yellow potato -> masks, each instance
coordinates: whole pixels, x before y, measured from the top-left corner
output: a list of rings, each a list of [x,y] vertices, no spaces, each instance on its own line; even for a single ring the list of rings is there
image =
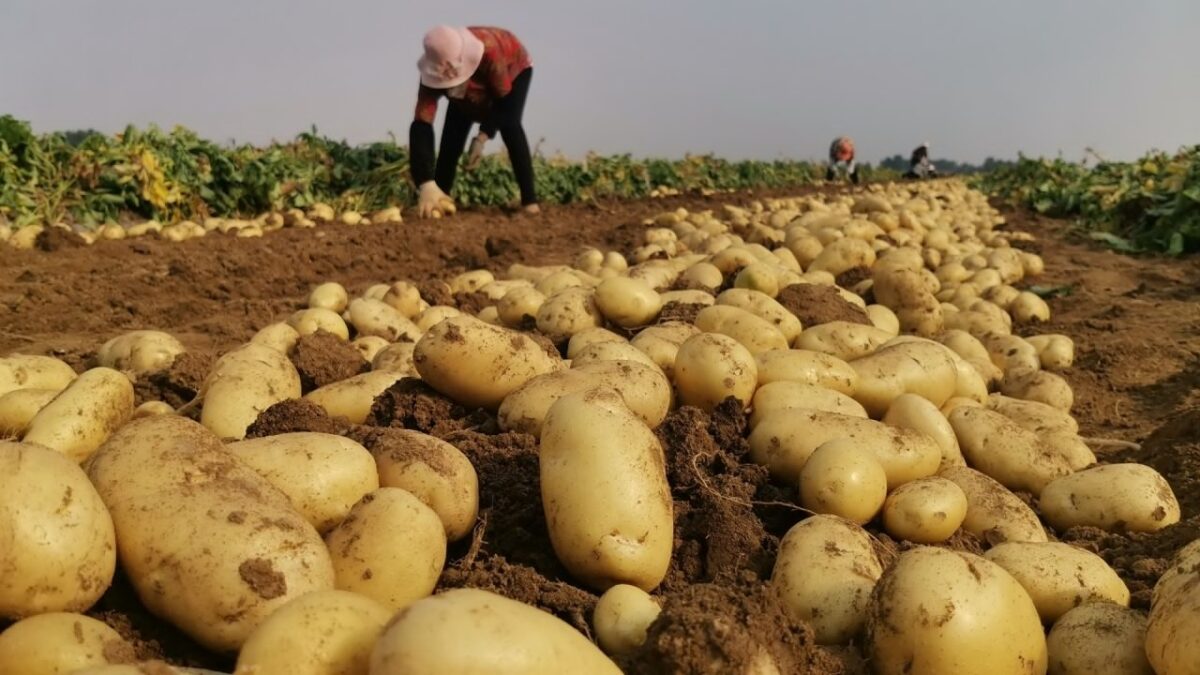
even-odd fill
[[[378,488],[380,484],[373,457],[360,444],[337,435],[313,432],[293,432],[236,442],[225,445],[225,449],[247,465],[287,496],[293,506],[320,533],[325,533],[344,520],[352,507],[366,494]]]
[[[799,481],[800,502],[803,507],[815,513],[836,515],[860,525],[867,523],[880,511],[887,496],[887,475],[874,454],[862,448],[852,438],[842,438],[826,442],[814,450],[800,470]]]
[[[1116,572],[1101,558],[1095,554],[1062,542],[1010,542],[997,545],[985,553],[984,557],[1004,568],[1027,590],[1044,622],[1053,623],[1074,607],[1091,602],[1109,602],[1128,607],[1131,593]]]
[[[793,348],[825,353],[845,361],[849,361],[869,355],[893,337],[889,332],[870,325],[852,323],[843,321],[834,321],[806,328],[796,339]]]
[[[872,267],[876,261],[876,254],[869,243],[860,239],[847,237],[826,245],[820,253],[807,268],[808,272],[819,271],[825,271],[836,276],[858,267]]]
[[[1019,399],[1044,403],[1065,412],[1069,412],[1074,403],[1074,394],[1069,384],[1060,376],[1043,370],[1020,370],[1016,371],[1008,371],[1001,387],[1001,391],[1004,395]]]
[[[588,585],[603,591],[614,584],[627,583],[648,591],[660,584],[667,571],[673,544],[673,503],[665,472],[663,451],[655,434],[625,404],[620,395],[613,389],[594,389],[564,396],[551,406],[544,422],[539,454],[542,499],[551,541],[559,560],[575,576]]]
[[[345,320],[338,313],[328,309],[320,308],[311,308],[295,312],[288,318],[287,323],[301,336],[314,333],[319,330],[328,332],[344,340],[349,340],[349,328]]]
[[[479,269],[462,273],[454,277],[448,282],[452,293],[457,294],[469,293],[477,291],[488,284],[496,280],[490,271]]]
[[[107,341],[97,352],[97,365],[131,373],[136,376],[167,369],[186,348],[175,337],[160,331],[140,330],[126,333]]]
[[[346,310],[349,322],[353,325],[359,336],[370,335],[382,337],[391,342],[405,341],[414,342],[420,338],[422,331],[416,324],[401,312],[381,300],[357,298],[351,302]]]
[[[73,381],[29,421],[23,437],[25,442],[38,444],[61,452],[78,463],[87,459],[107,438],[131,417],[134,405],[133,387],[128,378],[116,370],[100,367],[88,370]]]
[[[310,293],[307,303],[308,308],[315,308],[326,309],[339,314],[346,309],[349,301],[348,293],[342,285],[336,282],[327,282],[317,285]]]
[[[1077,433],[1079,428],[1077,422],[1069,413],[1044,403],[1036,401],[1026,401],[998,394],[991,394],[986,402],[986,407],[1005,416],[1022,427],[1039,435],[1052,432],[1062,432]]]
[[[372,599],[395,612],[432,593],[443,568],[446,556],[446,538],[444,526],[435,512],[410,493],[400,488],[383,487],[366,495],[353,507],[345,520],[326,535],[326,541],[333,564],[338,589],[357,593]]]
[[[577,368],[585,364],[602,361],[631,361],[641,363],[661,373],[661,369],[655,361],[643,351],[626,342],[602,342],[592,344],[578,351],[572,359],[572,367]]]
[[[859,375],[854,397],[874,417],[881,417],[896,398],[905,393],[918,394],[938,407],[955,394],[958,381],[958,370],[948,348],[930,341],[919,341],[885,346],[872,354],[852,361],[850,365]]]
[[[1081,605],[1065,613],[1054,624],[1048,635],[1049,675],[1155,675],[1146,656],[1146,642],[1147,620],[1141,612],[1107,602],[1094,602]]]
[[[259,344],[249,343],[229,352],[217,360],[201,388],[203,403],[200,422],[223,440],[239,440],[244,438],[247,427],[254,422],[262,411],[283,400],[301,397],[301,385],[298,372],[287,356],[271,348]]]
[[[644,281],[623,277],[615,277],[604,280],[595,288],[595,304],[605,319],[621,327],[628,328],[643,326],[652,322],[661,310],[663,302],[659,294]]]
[[[397,281],[391,285],[381,299],[385,303],[391,306],[409,319],[413,319],[420,315],[427,307],[421,297],[419,288],[411,282],[403,281]]]
[[[1061,477],[1045,486],[1038,497],[1042,513],[1051,526],[1060,531],[1083,525],[1113,531],[1154,532],[1180,521],[1180,506],[1169,484],[1160,474],[1150,467],[1139,464],[1111,464],[1091,468]]]
[[[350,342],[350,346],[360,353],[366,361],[371,362],[377,356],[379,352],[388,347],[391,343],[379,336],[361,336]]]
[[[1163,675],[1191,675],[1196,672],[1197,661],[1196,656],[1200,649],[1200,545],[1194,542],[1179,551],[1172,561],[1172,566],[1163,575],[1154,588],[1148,625],[1146,631],[1145,652],[1155,673]]]
[[[304,399],[313,402],[322,408],[332,417],[344,417],[353,424],[361,424],[365,422],[376,398],[408,373],[397,369],[382,369],[359,374],[321,387],[305,395]]]
[[[1039,494],[1050,482],[1073,472],[1067,458],[1047,448],[1036,434],[1027,430],[999,413],[982,408],[962,407],[951,413],[949,419],[957,437],[963,454],[969,464],[1011,489]]]
[[[1023,589],[1003,568],[975,555],[931,547],[921,547],[905,552],[879,581],[874,594],[868,624],[867,652],[877,674],[921,673],[925,675],[1020,675],[1045,673],[1047,668],[1046,639],[1035,606]]]
[[[872,590],[883,571],[868,534],[854,523],[835,516],[818,515],[806,519],[790,529],[782,540],[771,578],[772,587],[781,599],[786,612],[794,619],[809,624],[818,643],[828,645],[848,643],[858,635],[866,622]]]
[[[14,390],[0,396],[0,439],[9,438],[16,438],[22,435],[29,424],[39,411],[47,405],[61,392],[57,389],[46,389],[27,388]]]
[[[395,371],[407,376],[414,376],[418,375],[413,359],[415,350],[415,343],[400,342],[391,344],[378,352],[372,360],[372,371],[383,371],[388,370]]]
[[[865,310],[872,324],[877,328],[893,336],[900,334],[901,328],[899,319],[893,311],[884,305],[876,304],[866,306]]]
[[[749,312],[769,322],[781,332],[789,345],[802,332],[802,325],[798,318],[767,294],[758,291],[742,288],[731,288],[721,293],[716,299],[717,304],[733,306]]]
[[[682,403],[710,410],[732,395],[745,406],[750,402],[758,381],[757,367],[750,351],[736,340],[725,335],[714,333],[702,333],[689,338],[680,345],[674,360],[674,380]]]
[[[643,644],[646,638],[647,630],[661,612],[661,608],[651,596],[641,589],[627,584],[618,584],[609,588],[599,599],[593,612],[593,623],[596,633],[597,642],[606,653],[617,655],[628,654]]]
[[[774,350],[761,353],[755,356],[758,373],[758,383],[760,387],[774,382],[785,381],[796,382],[830,389],[851,396],[857,387],[858,374],[848,363],[836,357],[824,353],[799,349],[790,350]]]
[[[1047,542],[1046,533],[1037,516],[1029,506],[1001,484],[975,469],[955,466],[942,469],[938,475],[955,483],[967,497],[967,512],[962,524],[963,529],[990,544],[1008,541],[1025,542]]]
[[[931,544],[943,542],[950,538],[964,521],[968,508],[968,502],[965,493],[953,482],[945,478],[934,476],[916,480],[900,486],[888,496],[883,506],[883,521],[887,532],[895,538],[922,544]]]
[[[782,410],[795,409],[805,409],[820,410],[851,416],[866,418],[867,414],[861,405],[847,395],[831,389],[790,381],[777,381],[758,387],[752,400],[752,412],[750,423],[752,428],[768,415]]]
[[[288,323],[273,323],[260,330],[249,341],[254,344],[259,344],[276,350],[284,354],[289,354],[299,339],[300,333]]]
[[[915,394],[905,393],[893,400],[881,421],[892,426],[910,429],[930,437],[937,442],[942,452],[941,468],[952,466],[965,466],[965,462],[953,428],[941,410],[927,399]]]
[[[65,675],[89,667],[123,663],[134,660],[134,648],[113,629],[101,621],[80,614],[64,613],[45,613],[19,621],[0,633],[0,672],[10,675]]]
[[[1025,291],[1020,293],[1010,304],[1008,309],[1014,321],[1024,323],[1047,322],[1050,318],[1050,309],[1046,301],[1031,292]]]
[[[540,345],[524,334],[490,325],[470,317],[461,316],[448,319],[430,329],[416,345],[413,360],[422,379],[442,393],[465,405],[496,409],[506,396],[534,377],[561,369],[565,365],[559,357],[547,353]]]
[[[1074,343],[1068,336],[1057,334],[1039,335],[1028,337],[1026,341],[1036,349],[1042,368],[1056,370],[1070,368],[1074,361]]]
[[[546,302],[546,296],[536,289],[529,287],[520,287],[508,291],[498,302],[496,306],[499,318],[503,324],[511,328],[518,328],[525,322],[535,319],[541,307]]]
[[[1006,378],[1012,374],[1017,373],[1038,371],[1041,366],[1035,348],[1022,338],[1013,335],[992,333],[982,337],[981,341],[987,349],[994,364],[1002,370]]]
[[[593,344],[602,343],[628,343],[625,338],[605,328],[597,327],[586,329],[572,336],[568,342],[567,359],[573,359],[582,351]]]
[[[432,306],[424,308],[418,316],[413,320],[418,330],[423,333],[429,330],[446,319],[462,315],[462,312],[453,307],[445,306]]]
[[[750,312],[733,306],[720,304],[704,308],[696,317],[695,324],[704,332],[721,334],[731,337],[740,343],[753,354],[758,354],[766,351],[788,349],[788,342],[783,333],[772,323]]]
[[[538,330],[557,342],[564,342],[576,333],[586,329],[602,326],[603,318],[596,303],[593,290],[579,287],[569,287],[547,297],[539,309],[536,320]]]
[[[700,329],[691,324],[678,322],[667,322],[669,323],[649,327],[641,331],[629,342],[652,359],[663,371],[667,376],[673,378],[674,364],[680,347],[688,338],[701,333]]]
[[[720,269],[708,262],[699,262],[689,267],[682,273],[681,278],[688,288],[696,288],[712,291],[722,286],[724,280]]]

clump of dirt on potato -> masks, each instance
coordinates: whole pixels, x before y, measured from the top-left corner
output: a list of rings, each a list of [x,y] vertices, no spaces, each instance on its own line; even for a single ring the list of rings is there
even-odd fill
[[[871,267],[864,266],[858,266],[845,271],[835,277],[835,283],[840,287],[849,289],[861,282],[872,277],[873,272]]]
[[[440,475],[447,476],[453,473],[454,467],[444,454],[427,444],[413,443],[402,436],[403,430],[395,428],[358,425],[346,432],[345,436],[363,446],[377,457],[387,457],[396,463],[414,459],[423,463]]]
[[[315,432],[331,434],[342,434],[347,425],[345,419],[330,417],[322,407],[310,401],[302,399],[289,399],[275,404],[262,411],[257,418],[247,429],[246,438],[256,438],[294,432]]]
[[[1148,610],[1153,589],[1159,578],[1170,567],[1172,558],[1179,549],[1200,538],[1200,518],[1193,518],[1152,533],[1125,533],[1107,532],[1098,528],[1086,526],[1072,528],[1063,533],[1062,540],[1097,554],[1115,570],[1131,591],[1131,607]]]
[[[694,323],[696,316],[707,306],[699,303],[668,302],[663,306],[656,323],[661,324],[672,321],[676,321],[688,323]]]
[[[803,283],[790,285],[782,289],[775,299],[799,319],[805,328],[835,321],[842,321],[867,325],[871,325],[868,315],[862,308],[845,300],[833,286]]]
[[[134,384],[137,405],[149,401],[162,401],[177,409],[194,399],[212,367],[214,360],[208,353],[188,351],[179,355],[168,368],[139,378]]]
[[[370,365],[359,352],[339,337],[322,330],[318,330],[314,333],[302,336],[296,343],[289,356],[299,374],[303,392],[307,393],[318,388],[370,370]]]
[[[461,311],[473,315],[477,315],[483,308],[496,304],[490,299],[487,294],[480,291],[474,291],[472,292],[455,294],[453,304]]]
[[[418,290],[421,297],[426,303],[432,306],[454,306],[454,296],[449,286],[446,282],[435,279],[418,284]]]
[[[367,426],[405,428],[440,437],[479,422],[466,408],[438,392],[418,378],[402,378],[394,383],[376,398],[365,422]]]
[[[842,662],[815,643],[811,628],[787,616],[777,596],[767,585],[760,583],[733,586],[699,583],[665,595],[662,614],[648,629],[646,642],[621,664],[626,672],[648,675],[713,675],[751,671],[753,664],[762,664],[753,672],[778,672],[783,675],[844,673]]]

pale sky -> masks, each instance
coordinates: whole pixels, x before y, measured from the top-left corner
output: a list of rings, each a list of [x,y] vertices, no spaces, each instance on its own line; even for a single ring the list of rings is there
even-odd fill
[[[392,130],[405,143],[418,83],[415,65],[424,30],[438,23],[503,26],[515,32],[530,49],[535,69],[524,122],[532,143],[545,138],[542,150],[579,156],[587,151],[677,157],[686,152],[712,152],[731,158],[822,158],[838,133],[854,136],[861,160],[874,161],[930,140],[934,156],[966,161],[1025,154],[1081,158],[1087,146],[1112,159],[1129,159],[1152,147],[1171,150],[1200,140],[1200,0],[1187,0],[839,1],[702,0],[667,2],[647,0],[427,0],[0,0],[0,110],[31,121],[37,131],[92,127],[109,133],[134,124],[185,125],[212,139],[260,142],[288,138],[315,123],[324,134],[357,142],[380,139]]]

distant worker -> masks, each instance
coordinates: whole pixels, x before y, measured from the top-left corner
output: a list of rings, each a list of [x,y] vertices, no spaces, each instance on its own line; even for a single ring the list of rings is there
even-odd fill
[[[925,142],[915,149],[910,158],[910,170],[905,176],[911,178],[924,178],[936,176],[936,169],[929,159],[929,143]]]
[[[855,148],[853,140],[847,136],[841,136],[834,140],[829,150],[829,166],[826,173],[826,181],[833,181],[840,171],[848,175],[853,183],[858,184],[859,178],[855,161]]]
[[[479,133],[472,141],[467,166],[472,169],[478,162],[487,141],[499,131],[506,147],[520,191],[522,205],[527,213],[539,213],[530,147],[521,121],[532,75],[531,59],[522,43],[509,31],[492,27],[461,27],[437,26],[425,34],[423,42],[424,53],[418,62],[421,81],[414,118],[409,134],[411,173],[419,192],[418,209],[422,217],[455,211],[453,199],[449,196],[455,180],[457,166],[473,124],[480,123]],[[443,96],[449,100],[440,146],[435,162],[433,125],[440,100]]]

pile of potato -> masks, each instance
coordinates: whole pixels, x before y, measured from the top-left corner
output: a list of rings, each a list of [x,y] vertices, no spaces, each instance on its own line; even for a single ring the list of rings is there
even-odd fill
[[[109,222],[90,230],[81,230],[76,233],[88,244],[103,240],[118,240],[148,236],[155,236],[172,242],[202,237],[214,232],[245,238],[260,237],[267,233],[286,228],[314,228],[320,223],[333,223],[352,226],[403,222],[401,208],[396,206],[381,209],[368,215],[355,210],[335,211],[329,204],[317,203],[304,210],[293,208],[285,211],[264,213],[253,219],[208,217],[199,222],[186,220],[166,225],[154,219],[128,225]],[[32,249],[38,237],[48,227],[72,228],[64,224],[31,224],[15,229],[0,225],[0,242],[18,249]]]
[[[1006,230],[983,196],[952,180],[840,195],[771,200],[714,212],[672,211],[647,222],[643,244],[628,254],[588,248],[570,265],[468,271],[448,281],[446,291],[487,298],[477,315],[429,303],[410,280],[372,286],[356,298],[332,281],[314,288],[305,306],[218,359],[195,401],[178,411],[156,401],[135,409],[131,380],[166,366],[184,349],[172,336],[148,330],[116,337],[100,349],[95,367],[79,375],[55,358],[15,355],[0,359],[0,431],[16,440],[0,447],[0,568],[0,618],[21,619],[0,636],[0,673],[138,673],[120,664],[121,637],[82,615],[105,591],[119,562],[146,607],[210,649],[238,654],[237,674],[618,673],[612,657],[637,650],[660,611],[654,592],[667,574],[674,540],[673,504],[662,447],[652,430],[678,405],[710,410],[732,396],[749,411],[749,458],[798,491],[797,522],[782,540],[770,583],[791,615],[810,624],[821,645],[861,644],[875,672],[928,674],[1137,673],[1192,675],[1200,671],[1200,549],[1189,545],[1156,587],[1150,617],[1129,608],[1130,590],[1099,556],[1056,540],[1053,535],[1080,524],[1112,531],[1153,532],[1180,520],[1180,507],[1164,477],[1138,464],[1099,464],[1070,413],[1074,394],[1058,370],[1071,366],[1074,346],[1067,335],[1018,336],[1050,315],[1045,301],[1020,287],[1044,268],[1041,258],[1011,245],[1030,236]],[[350,342],[373,370],[310,391],[304,398],[358,425],[366,420],[375,397],[402,378],[415,377],[464,406],[491,411],[501,428],[539,438],[541,499],[554,552],[578,584],[602,594],[592,618],[596,643],[542,610],[479,589],[460,589],[433,595],[450,543],[471,535],[479,510],[479,480],[469,459],[452,444],[416,431],[391,429],[373,450],[343,436],[296,432],[245,441],[247,427],[270,405],[302,396],[300,377],[287,355],[300,337],[321,329]],[[828,287],[863,318],[807,326],[775,298],[797,283]],[[885,566],[870,529],[916,545]],[[981,557],[942,545],[961,531],[977,536],[987,549]],[[669,303],[701,306],[693,321],[658,321]],[[532,326],[559,346],[557,355],[522,330]],[[744,672],[777,672],[774,664],[756,662]],[[1036,497],[1044,522],[1026,503]],[[862,279],[842,289],[838,277]]]

